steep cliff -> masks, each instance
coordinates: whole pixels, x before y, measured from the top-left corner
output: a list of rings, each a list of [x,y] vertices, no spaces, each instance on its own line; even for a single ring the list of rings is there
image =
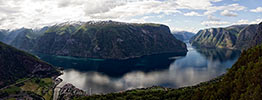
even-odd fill
[[[239,36],[237,38],[236,45],[234,47],[238,49],[246,48],[250,48],[251,39],[252,41],[253,39],[254,38],[256,34],[255,34],[257,30],[258,26],[259,25],[253,24],[255,25],[250,25],[246,27],[239,32]]]
[[[262,44],[262,21],[257,28],[256,33],[251,44],[249,45],[255,46],[253,45],[258,45]]]

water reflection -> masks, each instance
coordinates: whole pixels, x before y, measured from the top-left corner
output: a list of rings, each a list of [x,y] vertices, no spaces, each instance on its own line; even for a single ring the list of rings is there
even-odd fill
[[[188,45],[189,51],[185,57],[172,57],[178,55],[169,55],[171,54],[163,55],[151,56],[143,57],[139,59],[125,60],[120,61],[95,59],[95,60],[75,58],[67,58],[56,56],[49,56],[45,55],[40,56],[40,58],[48,62],[65,68],[64,74],[60,76],[64,81],[64,83],[72,83],[77,87],[84,90],[88,91],[92,88],[92,93],[105,93],[122,91],[128,89],[148,87],[156,85],[160,86],[176,88],[184,86],[193,85],[197,84],[201,82],[209,80],[218,76],[225,73],[226,69],[231,67],[232,65],[237,59],[240,53],[241,52],[236,51],[221,49],[195,49]]]
[[[74,69],[83,72],[93,71],[102,73],[107,75],[111,77],[121,77],[125,74],[129,72],[136,71],[140,71],[147,72],[159,70],[168,69],[170,64],[176,59],[169,59],[170,57],[185,56],[186,54],[167,53],[167,54],[144,56],[140,58],[137,58],[125,60],[110,60],[96,59],[78,58],[72,57],[56,56],[44,54],[35,54],[43,60],[48,62],[56,66],[58,66],[62,67],[67,70],[68,69]]]

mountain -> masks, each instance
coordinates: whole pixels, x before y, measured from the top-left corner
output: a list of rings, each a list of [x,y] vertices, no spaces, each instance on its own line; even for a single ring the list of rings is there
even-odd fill
[[[189,32],[183,31],[179,31],[177,32],[172,32],[172,33],[176,38],[177,39],[183,41],[187,41],[191,39],[189,38],[191,38],[196,34]]]
[[[253,39],[256,34],[255,34],[258,27],[258,25],[254,24],[255,25],[250,25],[246,27],[239,32],[239,36],[237,38],[236,43],[234,47],[239,49],[244,48],[249,48],[250,46],[249,44],[250,40],[254,40]]]
[[[22,33],[28,29],[25,28],[19,28],[21,29],[16,29],[11,31],[7,31],[7,29],[5,34],[8,34],[2,39],[2,43],[3,42],[7,44],[9,44],[14,40],[15,40],[16,37],[21,33]]]
[[[194,36],[190,39],[190,43],[195,46],[206,47],[210,47],[215,48],[213,47],[223,48],[236,49],[241,50],[250,48],[250,47],[255,45],[261,41],[262,41],[262,38],[259,38],[258,34],[257,32],[259,29],[259,25],[255,24],[251,24],[253,25],[236,25],[228,27],[222,28],[213,28],[202,30],[201,30]],[[251,42],[251,41],[255,39],[255,41]],[[257,36],[258,38],[256,38]]]
[[[18,50],[1,42],[0,43],[0,88],[1,88],[8,85],[13,83],[17,80],[22,78],[33,77],[48,77],[58,75],[59,73],[54,67],[40,60],[34,56],[25,52]]]
[[[0,33],[0,41],[1,41],[7,44],[15,47],[22,50],[31,50],[32,46],[35,44],[36,40],[36,38],[43,34],[48,28],[49,27],[43,27],[45,28],[37,29],[33,29],[35,30],[26,28],[15,29],[10,31],[11,30],[1,30]]]
[[[36,40],[37,34],[31,29],[24,29],[24,30],[20,32],[14,37],[13,41],[12,41],[9,43],[10,45],[22,50],[30,50],[34,44],[35,42],[35,38]]]
[[[262,74],[257,74],[262,72],[262,58],[261,60],[262,55],[261,50],[262,52],[262,46],[257,46],[246,50],[248,51],[243,51],[240,57],[236,63],[229,69],[227,73],[217,78],[210,81],[201,83],[195,86],[187,87],[176,89],[158,87],[154,87],[138,89],[125,91],[126,92],[112,93],[103,95],[81,96],[77,95],[69,97],[80,100],[97,100],[95,99],[104,100],[110,100],[114,99],[127,100],[135,100],[139,99],[143,100],[147,99],[158,100],[260,100],[262,96]]]
[[[76,23],[68,22],[54,25],[49,27],[45,29],[45,32],[35,36],[35,37],[31,35],[32,31],[26,31],[25,33],[25,28],[18,36],[17,31],[14,37],[12,34],[12,40],[5,42],[20,49],[25,50],[31,52],[41,53],[55,55],[67,56],[84,57],[95,58],[112,59],[124,59],[138,57],[146,55],[158,54],[163,53],[180,53],[185,54],[187,51],[185,43],[174,38],[173,37],[168,26],[163,25],[159,24],[150,24],[152,23],[144,24],[126,23],[110,21],[91,21],[86,23],[80,22],[74,22]],[[40,33],[33,31],[36,34]]]
[[[239,32],[244,28],[248,26],[246,25],[235,25],[233,26],[232,26],[224,28],[213,28],[201,30],[194,36],[190,39],[191,44],[195,46],[207,47],[211,47],[228,48],[234,48],[237,39],[239,35]]]
[[[1,42],[6,35],[5,32],[6,34],[5,30],[0,30],[0,40]]]
[[[259,45],[262,44],[262,22],[261,22],[258,27],[256,31],[255,37],[253,38],[251,43],[249,44],[253,46],[255,45]]]
[[[52,100],[53,90],[57,83],[55,80],[56,76],[57,77],[61,74],[58,70],[51,65],[38,59],[38,58],[30,54],[0,42],[0,98],[4,100],[11,100],[15,99],[23,100],[21,99],[32,100]]]

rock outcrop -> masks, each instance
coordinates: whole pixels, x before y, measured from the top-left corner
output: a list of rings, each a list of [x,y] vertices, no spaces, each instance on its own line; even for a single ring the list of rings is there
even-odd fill
[[[87,96],[87,94],[85,93],[86,92],[77,88],[71,84],[67,84],[65,85],[60,89],[59,93],[58,100],[72,100],[73,98],[71,97],[78,96],[83,96],[83,95]]]

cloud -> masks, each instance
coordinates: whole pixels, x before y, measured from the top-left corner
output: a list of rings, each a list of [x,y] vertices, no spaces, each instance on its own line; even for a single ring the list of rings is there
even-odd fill
[[[248,20],[242,19],[240,20],[234,24],[240,24],[238,25],[245,24],[250,24],[250,22]]]
[[[136,16],[146,15],[151,14],[163,14],[168,15],[176,13],[181,13],[176,7],[177,4],[175,2],[171,1],[167,1],[149,0],[131,1],[133,0],[129,1],[131,2],[127,2],[122,5],[118,6],[112,8],[106,12],[100,12],[94,13],[86,12],[86,15],[90,16],[92,18],[106,19],[111,18],[126,18]]]
[[[193,11],[191,12],[183,14],[186,16],[203,16],[198,13]]]
[[[224,10],[231,11],[241,11],[247,9],[245,8],[247,7],[243,6],[240,5],[236,3],[234,4],[227,5],[221,6],[213,6],[205,9],[208,11],[204,12],[204,15],[211,15],[216,12],[219,11],[226,11]]]
[[[256,9],[252,9],[249,11],[253,12],[257,12],[256,13],[262,12],[262,7],[257,7]]]
[[[238,20],[237,22],[233,23],[232,24],[232,25],[236,25],[247,24],[258,24],[262,22],[262,19],[261,18],[257,18],[259,19],[256,19],[252,21],[245,19]]]
[[[208,20],[215,21],[219,21],[222,20],[212,15],[208,15]]]
[[[234,12],[244,10],[247,8],[236,3],[232,4],[216,5],[216,2],[220,2],[223,0],[11,0],[3,1],[5,0],[0,0],[0,19],[4,19],[3,20],[0,26],[2,28],[18,28],[25,27],[29,28],[42,27],[46,25],[51,25],[57,23],[61,23],[67,21],[78,21],[101,20],[112,20],[128,22],[137,22],[139,23],[154,22],[167,24],[171,27],[175,27],[180,20],[175,20],[176,16],[180,14],[187,16],[207,16],[209,21],[218,21],[222,20],[214,16],[217,12],[227,10],[230,12]],[[193,29],[202,27],[200,24],[198,25],[192,26],[189,28],[185,28],[181,26],[180,28],[185,30],[189,29]],[[198,20],[194,21],[190,20],[192,22],[201,23]],[[181,12],[183,11],[188,11],[185,13]],[[167,20],[173,18],[174,20]]]
[[[208,27],[212,26],[210,27],[215,26],[220,26],[229,24],[229,22],[223,21],[203,21],[201,24],[205,26],[210,26]]]
[[[221,11],[221,15],[230,17],[234,17],[238,16],[237,13],[231,12],[228,10],[224,10],[222,13]]]

